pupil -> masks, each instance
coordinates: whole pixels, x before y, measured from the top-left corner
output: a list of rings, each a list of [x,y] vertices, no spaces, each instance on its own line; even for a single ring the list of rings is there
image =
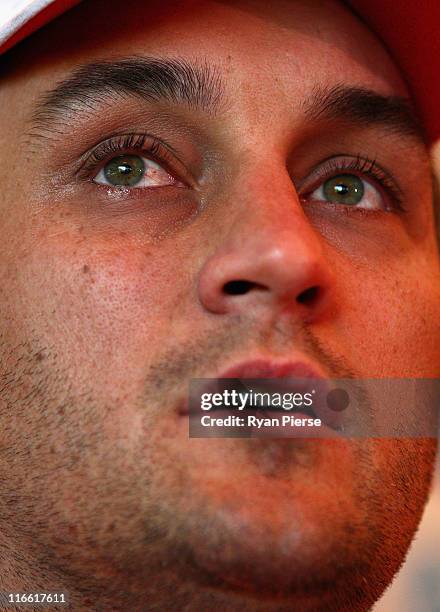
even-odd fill
[[[127,174],[131,173],[133,169],[130,166],[126,165],[120,165],[119,167],[119,171],[124,174]]]

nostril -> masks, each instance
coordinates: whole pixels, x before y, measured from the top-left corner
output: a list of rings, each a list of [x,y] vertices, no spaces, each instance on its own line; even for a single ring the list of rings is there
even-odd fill
[[[319,292],[319,287],[313,286],[304,291],[297,296],[297,302],[301,304],[308,305],[312,305],[317,300]]]
[[[243,295],[247,293],[257,286],[256,283],[244,280],[237,280],[233,281],[229,281],[224,285],[223,292],[229,295]]]

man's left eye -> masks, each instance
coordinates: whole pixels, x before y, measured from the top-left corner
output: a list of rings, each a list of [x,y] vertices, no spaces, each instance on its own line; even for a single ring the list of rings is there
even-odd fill
[[[370,182],[354,174],[346,173],[341,173],[326,180],[308,196],[308,198],[317,201],[329,202],[354,207],[368,209],[384,209],[383,197],[377,188],[373,186]]]
[[[136,188],[157,187],[161,186],[174,185],[177,181],[162,167],[157,163],[147,158],[136,155],[122,155],[111,159],[98,173],[93,179],[96,183],[113,187]]]

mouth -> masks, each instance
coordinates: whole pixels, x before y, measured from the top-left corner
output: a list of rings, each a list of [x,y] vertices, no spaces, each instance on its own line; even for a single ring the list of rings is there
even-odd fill
[[[330,409],[327,405],[326,397],[332,388],[331,380],[320,367],[305,360],[278,361],[267,359],[255,359],[240,362],[224,370],[213,378],[207,379],[197,379],[197,392],[194,397],[201,398],[203,394],[213,395],[217,394],[234,393],[253,399],[264,394],[268,401],[262,404],[254,403],[246,409],[246,413],[237,411],[224,404],[212,405],[209,409],[210,415],[217,418],[235,414],[244,414],[262,419],[279,418],[284,417],[287,423],[287,415],[294,419],[316,419],[322,421],[324,436],[333,438],[336,432],[340,431],[341,414]],[[192,393],[191,400],[182,404],[179,411],[180,416],[189,416],[198,418],[203,414],[208,414],[201,409],[200,401],[194,401]],[[275,396],[286,397],[286,394],[296,398],[313,398],[313,401],[305,401],[289,406],[272,401]],[[274,436],[281,434],[286,437],[287,428],[283,427],[283,433],[275,425],[270,434]],[[316,426],[313,433],[308,427],[303,427],[300,436],[316,434]]]

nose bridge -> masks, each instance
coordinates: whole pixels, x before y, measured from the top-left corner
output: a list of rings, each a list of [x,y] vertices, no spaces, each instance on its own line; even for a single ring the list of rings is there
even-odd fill
[[[224,241],[223,247],[226,251],[237,248],[252,251],[254,250],[274,261],[292,256],[296,261],[317,259],[323,255],[322,243],[319,236],[306,216],[297,191],[285,167],[280,163],[273,163],[270,168],[263,169],[255,168],[253,172],[245,171],[245,177],[237,182],[241,185],[232,196],[231,206],[235,211],[232,215],[231,223]]]
[[[215,251],[205,264],[200,276],[199,291],[201,302],[211,312],[228,313],[264,306],[267,310],[288,303],[299,312],[308,316],[328,300],[331,274],[324,255],[322,241],[305,214],[295,188],[285,168],[274,165],[270,168],[247,170],[237,181],[228,206],[231,211],[231,219],[218,241]]]

